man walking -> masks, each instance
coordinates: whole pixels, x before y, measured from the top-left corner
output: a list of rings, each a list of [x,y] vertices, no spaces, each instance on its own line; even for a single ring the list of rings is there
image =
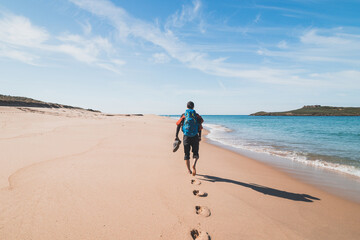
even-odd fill
[[[187,104],[187,109],[185,112],[177,122],[176,136],[175,140],[179,140],[178,135],[180,128],[182,128],[183,134],[183,142],[185,155],[184,158],[189,173],[195,176],[196,174],[196,164],[199,157],[199,143],[201,140],[201,133],[203,120],[201,116],[197,114],[194,108],[194,104],[191,100]],[[192,150],[194,162],[192,168],[191,172],[190,165],[190,149]]]

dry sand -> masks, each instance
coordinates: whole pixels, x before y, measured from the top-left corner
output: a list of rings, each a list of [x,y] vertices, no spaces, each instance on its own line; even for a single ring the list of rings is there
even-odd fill
[[[122,116],[110,116],[78,110],[20,109],[10,107],[0,107],[0,240],[74,239],[78,240],[97,239],[192,239],[191,232],[200,239],[207,239],[206,232],[214,239],[360,239],[360,205],[329,194],[292,178],[286,174],[264,164],[202,141],[196,179],[188,174],[183,159],[182,146],[176,154],[171,151],[175,132],[175,120],[157,116],[130,117]]]

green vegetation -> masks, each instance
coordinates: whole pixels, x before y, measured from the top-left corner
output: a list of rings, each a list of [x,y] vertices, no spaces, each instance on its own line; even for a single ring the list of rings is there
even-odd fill
[[[25,107],[30,107],[51,108],[59,108],[78,109],[82,109],[82,108],[65,105],[60,104],[43,102],[38,100],[33,99],[24,97],[13,96],[3,95],[0,94],[0,106],[4,106]],[[89,111],[98,112],[100,111],[89,109],[86,109]]]
[[[358,107],[337,107],[325,106],[315,105],[311,105],[309,106],[305,106],[299,109],[295,110],[288,111],[282,112],[265,112],[263,111],[251,114],[251,115],[256,116],[360,116],[360,108]]]

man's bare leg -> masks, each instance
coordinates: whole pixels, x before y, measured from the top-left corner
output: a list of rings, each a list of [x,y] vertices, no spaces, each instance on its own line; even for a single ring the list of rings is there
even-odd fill
[[[198,160],[198,157],[197,157],[195,158],[194,159],[194,163],[192,167],[192,171],[193,169],[192,174],[194,177],[196,174],[196,164]]]
[[[186,164],[189,174],[192,174],[192,171],[190,169],[190,160],[185,160]]]

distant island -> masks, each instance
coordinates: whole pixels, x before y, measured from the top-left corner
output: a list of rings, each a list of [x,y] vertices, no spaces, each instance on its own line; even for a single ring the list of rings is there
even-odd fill
[[[1,95],[0,93],[0,106],[4,106],[23,107],[28,107],[49,108],[59,108],[74,109],[78,109],[90,111],[95,112],[99,112],[101,111],[90,109],[85,109],[78,107],[76,107],[65,105],[54,103],[50,103],[24,97],[13,96],[5,95]]]
[[[303,106],[302,108],[294,110],[282,112],[266,112],[262,111],[251,114],[249,115],[254,116],[360,116],[360,107],[335,107],[329,106],[313,105],[309,105],[307,106]]]

